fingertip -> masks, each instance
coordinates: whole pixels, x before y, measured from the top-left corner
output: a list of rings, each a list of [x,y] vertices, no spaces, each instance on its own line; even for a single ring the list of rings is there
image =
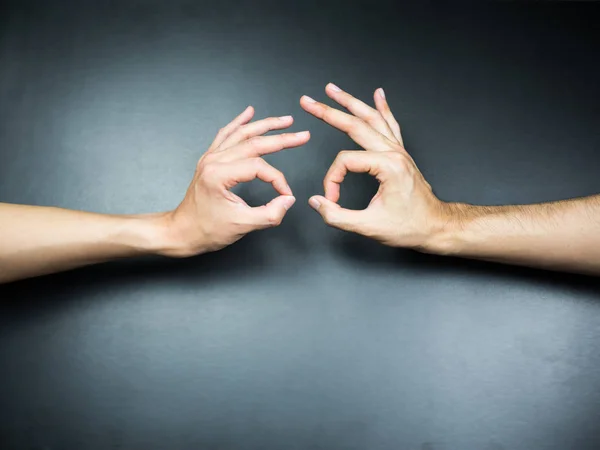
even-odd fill
[[[310,198],[308,202],[309,204],[314,210],[319,211],[320,208],[323,203],[324,198],[321,196],[316,195],[311,197]]]
[[[278,117],[279,120],[285,123],[290,123],[290,124],[294,121],[293,116],[289,115],[285,115],[287,116],[282,116]]]
[[[255,111],[253,106],[250,105],[246,107],[246,109],[242,112],[241,116],[243,117],[243,122],[246,123],[251,120],[254,115]]]
[[[281,224],[288,210],[292,207],[296,200],[296,198],[292,195],[280,195],[265,205],[258,207],[252,208],[253,214],[256,214],[255,218],[257,225],[261,228],[275,227]]]
[[[342,91],[338,86],[331,82],[327,84],[325,90],[329,93],[338,93]]]
[[[279,186],[274,186],[275,188],[281,195],[286,196],[293,196],[293,193],[290,186],[289,185],[284,179]]]
[[[277,193],[281,195],[282,196],[289,196],[293,195],[292,191],[286,180],[282,178],[272,182],[271,184]]]
[[[383,87],[382,89],[381,87],[376,90],[377,95],[381,96],[379,97],[385,100],[385,93],[383,89]]]
[[[316,103],[316,100],[306,95],[303,95],[300,100],[302,106],[308,106]]]
[[[304,100],[304,96],[301,96],[299,100],[299,103],[302,109],[307,110],[306,101]]]
[[[294,204],[296,202],[296,198],[292,195],[286,195],[282,201],[282,204],[286,211],[290,209]]]
[[[388,111],[389,107],[385,98],[385,97],[380,94],[380,91],[381,87],[374,92],[374,99],[376,107],[376,108],[380,113],[384,113]]]
[[[310,138],[310,133],[307,129],[306,131],[303,131],[295,133],[295,136],[303,140],[308,141]]]

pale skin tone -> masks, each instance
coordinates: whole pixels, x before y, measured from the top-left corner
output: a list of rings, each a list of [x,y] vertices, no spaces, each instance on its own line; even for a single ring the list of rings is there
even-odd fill
[[[311,196],[309,203],[330,226],[367,236],[389,246],[408,248],[424,252],[596,275],[600,274],[600,196],[533,205],[505,206],[482,206],[445,202],[437,198],[405,148],[399,126],[388,106],[383,90],[379,89],[374,94],[374,108],[329,83],[326,94],[347,109],[346,113],[303,96],[300,103],[306,111],[347,134],[365,150],[341,151],[324,178],[324,195]],[[219,131],[211,146],[198,162],[193,179],[183,200],[174,210],[155,214],[125,216],[96,214],[49,207],[0,204],[0,283],[69,269],[119,258],[150,254],[178,257],[186,257],[218,250],[235,242],[250,232],[279,225],[295,199],[282,173],[264,161],[260,156],[305,144],[311,138],[308,132],[262,136],[268,131],[288,128],[294,120],[289,116],[250,122],[255,111],[250,107]],[[366,172],[377,178],[381,186],[367,208],[360,211],[344,209],[339,204],[340,186],[348,172]],[[235,185],[257,178],[271,184],[279,195],[268,204],[252,208],[230,190]]]
[[[375,239],[388,246],[410,248],[423,252],[486,260],[497,262],[596,275],[600,275],[600,195],[550,203],[513,206],[478,206],[440,201],[404,146],[400,128],[389,107],[382,89],[375,90],[373,108],[330,83],[326,88],[326,95],[347,109],[346,113],[305,96],[301,98],[301,106],[309,113],[347,134],[365,150],[340,152],[324,178],[324,196],[317,195],[310,198],[309,203],[331,226]],[[370,174],[378,179],[380,187],[366,209],[359,211],[344,209],[338,204],[340,197],[340,186],[347,172],[361,172]]]
[[[310,138],[308,131],[264,136],[267,131],[289,128],[294,121],[290,116],[269,118],[251,123],[254,112],[253,108],[249,107],[232,122],[220,130],[211,146],[199,160],[191,183],[181,203],[172,211],[154,214],[125,216],[96,214],[49,207],[26,206],[0,203],[0,283],[61,271],[118,258],[150,254],[156,254],[174,257],[186,257],[218,250],[237,241],[250,232],[279,225],[296,200],[283,174],[264,160],[260,156],[305,144]],[[266,205],[252,208],[230,190],[236,184],[250,181],[256,178],[271,184],[279,195]]]

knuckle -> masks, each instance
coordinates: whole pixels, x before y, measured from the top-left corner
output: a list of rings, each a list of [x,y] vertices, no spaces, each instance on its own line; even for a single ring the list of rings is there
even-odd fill
[[[273,212],[269,212],[267,216],[267,223],[271,226],[277,226],[281,224],[282,222],[282,218],[279,213],[275,211]]]
[[[338,166],[343,166],[355,156],[355,152],[347,150],[344,150],[339,152],[334,161],[333,165]]]
[[[263,169],[266,163],[262,158],[258,157],[254,157],[249,159],[251,165],[257,170]]]
[[[234,134],[236,134],[237,141],[244,141],[250,138],[251,134],[250,133],[247,129],[243,128]]]
[[[213,154],[206,154],[198,161],[196,169],[198,173],[199,172],[204,173],[206,170],[206,168],[211,166],[215,164],[217,160],[217,157]]]
[[[199,165],[206,165],[215,162],[216,158],[216,154],[214,153],[205,153],[199,162]]]
[[[364,115],[364,121],[370,125],[371,125],[377,121],[379,121],[383,118],[379,112],[371,110]]]
[[[253,148],[259,148],[262,144],[263,139],[259,136],[254,136],[247,140],[247,143]]]
[[[365,121],[356,117],[352,117],[349,121],[349,125],[348,127],[350,131],[357,131],[365,125],[366,123]]]
[[[348,150],[344,150],[339,152],[336,158],[337,162],[341,163],[348,160],[348,159],[352,157],[353,153],[353,152]]]
[[[333,210],[329,209],[325,209],[322,214],[322,216],[326,224],[333,226],[335,226],[337,223],[336,215]]]
[[[410,164],[407,158],[402,153],[398,152],[391,152],[388,156],[392,163],[391,166],[393,170],[397,173],[407,173],[410,169]]]
[[[217,179],[217,173],[215,167],[212,165],[206,165],[201,169],[200,174],[200,175],[204,181],[211,182]]]
[[[388,155],[387,153],[388,158],[392,160],[393,161],[397,161],[397,162],[406,160],[405,156],[401,153],[397,151],[390,151]]]
[[[334,116],[335,114],[333,109],[327,106],[324,106],[324,109],[322,115],[323,121],[324,119],[327,123],[328,122],[334,119]]]
[[[217,164],[213,163],[207,163],[205,164],[204,164],[201,170],[202,174],[202,176],[206,179],[210,181],[216,180],[218,176],[219,171],[219,167]]]

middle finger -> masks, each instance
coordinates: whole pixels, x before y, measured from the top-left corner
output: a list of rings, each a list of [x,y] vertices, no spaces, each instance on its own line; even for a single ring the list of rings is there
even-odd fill
[[[277,152],[289,148],[298,147],[305,144],[310,138],[310,133],[306,131],[295,133],[286,133],[269,136],[256,136],[240,143],[225,151],[218,153],[218,161],[224,162],[237,160],[256,157]]]
[[[324,104],[316,101],[308,96],[301,97],[301,105],[305,111],[322,120],[336,128],[348,134],[350,138],[366,150],[379,151],[388,151],[393,150],[393,144],[391,141],[361,119],[355,116],[348,114]]]

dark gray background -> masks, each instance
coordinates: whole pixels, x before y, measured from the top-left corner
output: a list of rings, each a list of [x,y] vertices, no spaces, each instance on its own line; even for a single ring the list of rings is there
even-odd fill
[[[527,203],[600,193],[599,5],[521,4],[399,7],[392,2],[330,2],[60,1],[4,3],[0,15],[0,200],[113,213],[139,213],[172,209],[182,197],[197,161],[217,131],[250,103],[260,117],[292,113],[297,118],[293,130],[311,129],[310,144],[267,158],[286,174],[298,201],[280,228],[253,234],[222,252],[180,261],[154,259],[113,263],[0,287],[0,435],[2,448],[55,449],[155,448],[481,450],[600,449],[600,285],[595,279],[422,255],[387,248],[328,228],[305,202],[311,194],[320,193],[323,175],[339,149],[356,148],[346,137],[302,112],[297,101],[303,93],[322,100],[329,80],[368,101],[374,89],[382,85],[404,132],[406,145],[441,199],[479,204]],[[356,175],[344,185],[343,204],[357,207],[366,205],[375,185]],[[269,187],[251,182],[241,193],[252,204],[274,195]]]

